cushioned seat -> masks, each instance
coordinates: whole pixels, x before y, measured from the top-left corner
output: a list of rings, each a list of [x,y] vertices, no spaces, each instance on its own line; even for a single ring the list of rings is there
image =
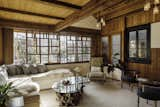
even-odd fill
[[[93,72],[95,73],[91,73],[90,72],[89,77],[95,78],[94,77],[96,78],[97,77],[103,77],[105,75],[101,72]]]
[[[34,82],[31,82],[33,81],[29,78],[22,78],[20,79],[14,79],[10,80],[9,78],[8,82],[13,82],[13,86],[14,86],[18,93],[12,92],[11,92],[9,96],[12,96],[10,97],[21,95],[26,96],[30,96],[34,95],[39,94],[40,89],[38,84]]]
[[[160,87],[148,86],[144,85],[144,86],[138,88],[137,94],[138,96],[138,107],[139,107],[139,97],[141,97],[145,99],[150,100],[156,101],[160,100]],[[157,107],[157,103],[155,103],[155,107]]]
[[[101,57],[92,57],[90,62],[90,66],[91,70],[89,74],[88,75],[91,81],[92,80],[101,80],[105,81],[106,77],[106,72],[104,72],[103,66],[104,68],[103,63],[103,58]]]
[[[55,69],[57,70],[53,70],[43,73],[30,75],[32,80],[33,81],[39,84],[40,85],[40,89],[42,90],[51,88],[53,83],[60,80],[65,77],[73,76],[73,74],[70,69]]]

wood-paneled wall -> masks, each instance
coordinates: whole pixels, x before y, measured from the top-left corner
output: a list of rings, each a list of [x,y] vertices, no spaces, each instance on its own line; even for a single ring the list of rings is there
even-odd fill
[[[151,18],[152,14],[151,12],[147,12],[143,11],[141,12],[140,12],[128,15],[127,17],[126,15],[126,27],[130,27],[135,26],[146,24],[152,22],[152,16]]]
[[[6,64],[12,64],[13,62],[13,29],[4,28],[3,31],[3,63]]]
[[[2,29],[0,27],[0,64],[3,64],[3,42]]]
[[[95,35],[97,36],[92,37],[91,50],[91,56],[94,57],[98,56],[102,56],[101,52],[102,54],[102,48],[101,44],[102,46],[101,42],[101,38],[100,37],[102,36],[99,35]]]
[[[102,28],[102,30],[101,34],[104,35],[110,35],[115,33],[124,31],[124,17],[121,17],[114,19],[107,22],[105,27]]]
[[[159,78],[160,74],[160,65],[159,67],[160,61],[160,48],[152,48],[151,51],[151,64],[144,64],[132,63],[128,63],[128,68],[133,70],[137,70],[141,72],[141,76],[149,78],[153,80],[159,80],[160,82],[160,76]]]
[[[125,47],[126,49],[125,42],[125,30],[127,27],[131,27],[145,24],[150,23],[156,22],[160,21],[160,14],[153,16],[153,13],[150,11],[147,12],[141,11],[138,12],[129,14],[110,20],[105,27],[103,27],[102,31],[102,35],[105,36],[111,35],[115,32],[121,32],[122,34],[122,48],[121,46],[122,54],[122,61],[125,61]],[[151,64],[147,64],[133,63],[128,63],[127,65],[128,69],[140,71],[142,77],[146,77],[155,80],[160,80],[159,76],[160,74],[160,65],[159,67],[160,61],[160,48],[152,48],[151,51]],[[111,49],[110,50],[111,52]]]

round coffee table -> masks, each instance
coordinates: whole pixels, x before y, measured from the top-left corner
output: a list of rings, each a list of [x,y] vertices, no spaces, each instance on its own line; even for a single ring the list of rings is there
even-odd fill
[[[60,104],[60,106],[74,106],[78,105],[79,102],[82,94],[83,92],[83,88],[85,85],[86,84],[90,82],[90,80],[88,78],[80,76],[74,77],[74,76],[72,77],[68,77],[63,79],[59,81],[54,83],[52,87],[53,89],[56,93],[58,98],[57,99],[59,100]]]

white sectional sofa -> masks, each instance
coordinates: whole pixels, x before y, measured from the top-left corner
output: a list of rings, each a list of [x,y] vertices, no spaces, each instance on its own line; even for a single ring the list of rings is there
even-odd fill
[[[1,78],[1,74],[0,77],[0,86],[2,82],[3,83],[1,80],[4,80],[5,78],[5,82],[13,82],[13,84],[19,91],[24,96],[25,106],[26,107],[31,107],[33,104],[34,106],[35,107],[39,107],[40,105],[40,99],[39,92],[40,90],[49,89],[51,88],[53,83],[61,79],[69,76],[73,76],[73,74],[71,71],[71,69],[67,69],[57,68],[53,70],[54,69],[47,69],[49,68],[45,65],[15,65],[11,64],[13,65],[4,65],[0,67],[0,74],[3,72],[3,78]],[[11,96],[17,96],[13,93],[11,93]]]
[[[31,65],[6,65],[5,67],[7,70],[9,76],[8,77],[8,81],[13,81],[18,80],[20,81],[27,80],[23,82],[30,82],[28,81],[32,82],[31,81],[38,84],[40,89],[40,90],[49,89],[51,88],[53,83],[61,79],[69,76],[73,76],[73,72],[72,74],[71,69],[65,69],[61,68],[53,70],[48,70],[47,66],[45,65],[33,65],[35,66]],[[21,71],[17,69],[21,68]],[[37,67],[40,66],[42,67]]]

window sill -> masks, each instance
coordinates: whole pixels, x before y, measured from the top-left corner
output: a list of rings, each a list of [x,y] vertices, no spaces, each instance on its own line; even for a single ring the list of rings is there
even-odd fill
[[[89,61],[84,61],[82,62],[74,62],[62,63],[45,63],[45,65],[52,65],[63,64],[61,65],[66,64],[72,64],[85,63],[89,63]]]

